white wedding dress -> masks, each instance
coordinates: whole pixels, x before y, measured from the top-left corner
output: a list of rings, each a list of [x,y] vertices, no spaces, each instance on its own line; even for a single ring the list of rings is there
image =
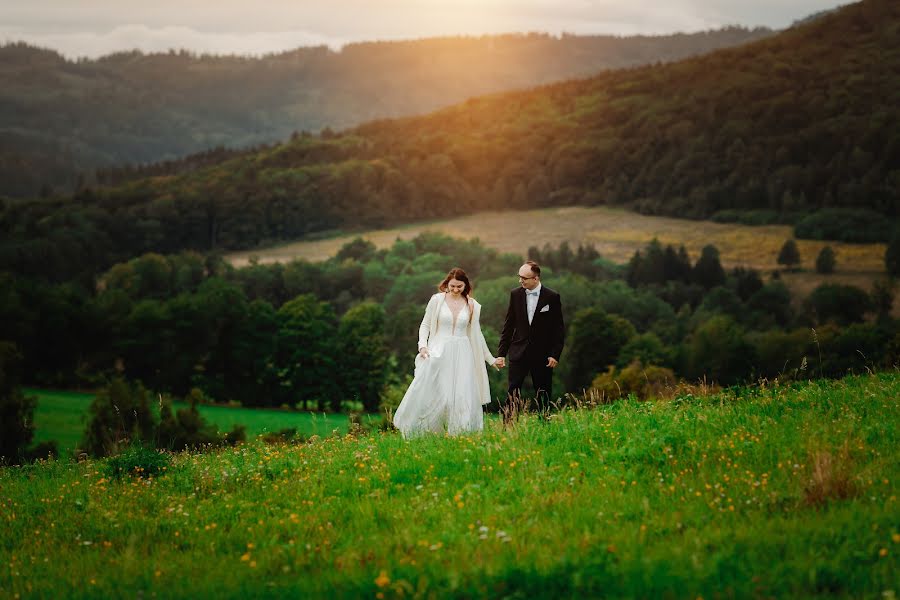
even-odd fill
[[[447,302],[439,302],[436,308],[436,335],[430,335],[427,341],[429,358],[417,357],[414,378],[396,411],[393,418],[394,425],[407,437],[427,432],[456,434],[483,430],[482,394],[476,376],[482,375],[475,372],[477,365],[482,365],[480,347],[478,360],[474,360],[472,344],[466,328],[470,325],[469,306],[463,306],[455,320]]]

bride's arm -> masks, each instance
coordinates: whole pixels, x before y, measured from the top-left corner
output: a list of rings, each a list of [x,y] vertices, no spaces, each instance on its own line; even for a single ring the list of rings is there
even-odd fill
[[[485,362],[489,365],[493,365],[497,360],[491,354],[480,326],[480,304],[475,314],[475,319],[474,317],[473,327],[475,330],[476,340],[477,344],[481,347]]]
[[[427,307],[419,328],[417,349],[427,348],[427,344],[430,332],[430,324],[432,315],[436,301],[436,296],[432,296],[428,303]]]

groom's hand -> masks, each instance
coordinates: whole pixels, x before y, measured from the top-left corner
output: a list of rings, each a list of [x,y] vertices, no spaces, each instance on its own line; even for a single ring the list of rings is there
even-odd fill
[[[552,357],[548,357],[548,362],[546,366],[550,368],[554,368],[558,365],[558,361],[554,358]]]
[[[503,368],[506,366],[504,357],[498,357],[495,362],[494,365],[499,368]]]

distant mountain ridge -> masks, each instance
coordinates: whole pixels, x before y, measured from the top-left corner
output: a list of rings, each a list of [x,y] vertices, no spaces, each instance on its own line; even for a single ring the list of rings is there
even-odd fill
[[[219,147],[246,147],[285,139],[295,131],[346,128],[372,119],[420,114],[475,96],[586,76],[607,69],[670,61],[770,36],[771,30],[731,27],[716,31],[648,37],[509,35],[350,44],[337,53],[325,47],[310,47],[259,58],[231,56],[198,56],[184,51],[158,55],[124,51],[95,60],[68,61],[56,52],[16,43],[0,48],[0,195],[35,195],[42,189],[71,189],[97,168],[169,160]]]

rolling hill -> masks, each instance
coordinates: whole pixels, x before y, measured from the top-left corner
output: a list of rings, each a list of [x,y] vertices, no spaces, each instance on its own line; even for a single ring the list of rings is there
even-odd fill
[[[514,35],[349,44],[339,52],[316,46],[262,57],[194,55],[184,51],[158,55],[126,51],[94,60],[69,61],[54,51],[13,44],[0,47],[0,178],[0,195],[35,195],[42,189],[72,189],[80,182],[91,182],[95,168],[104,182],[121,178],[127,171],[108,170],[111,166],[163,161],[220,146],[247,147],[286,138],[296,131],[351,126],[376,118],[424,113],[478,95],[584,76],[606,69],[669,61],[764,37],[772,30],[731,27],[716,31],[648,37]]]

